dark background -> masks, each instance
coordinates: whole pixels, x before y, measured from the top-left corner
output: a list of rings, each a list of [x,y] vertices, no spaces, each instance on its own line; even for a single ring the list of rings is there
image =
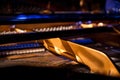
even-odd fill
[[[39,11],[49,9],[47,10],[58,11],[104,11],[105,9],[105,4],[106,0],[83,0],[83,1],[81,0],[1,0],[0,3],[0,13],[8,13],[6,14],[13,13],[39,13]],[[80,5],[80,1],[84,4]]]

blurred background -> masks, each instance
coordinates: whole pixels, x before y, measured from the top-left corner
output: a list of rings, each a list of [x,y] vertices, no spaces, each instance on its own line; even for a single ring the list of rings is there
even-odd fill
[[[88,12],[95,12],[93,13],[103,12],[112,13],[110,12],[114,13],[112,12],[119,13],[120,11],[120,0],[68,0],[70,1],[66,0],[1,0],[0,3],[0,13],[7,13],[5,14],[14,13],[40,13],[45,11],[48,10],[55,12],[56,11],[73,11]]]

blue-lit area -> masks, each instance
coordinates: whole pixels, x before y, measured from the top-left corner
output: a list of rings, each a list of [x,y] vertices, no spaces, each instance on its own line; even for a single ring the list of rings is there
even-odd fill
[[[6,46],[0,46],[0,51],[11,50],[19,49],[32,48],[37,48],[41,46],[39,43],[25,43],[23,44],[19,44]]]
[[[80,44],[89,44],[94,42],[92,39],[88,38],[83,38],[85,39],[81,38],[83,39],[79,38],[81,39],[75,39],[71,40],[72,42]]]
[[[16,16],[12,19],[10,20],[13,21],[24,21],[28,20],[41,19],[49,19],[51,17],[47,15],[39,15],[35,14],[29,15],[21,14]]]
[[[18,15],[16,18],[16,19],[20,20],[24,20],[29,18],[25,15]]]

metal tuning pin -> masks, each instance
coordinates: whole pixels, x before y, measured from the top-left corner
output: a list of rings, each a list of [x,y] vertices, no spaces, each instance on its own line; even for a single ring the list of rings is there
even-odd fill
[[[70,26],[63,26],[51,27],[43,28],[37,29],[33,29],[33,31],[38,32],[46,32],[59,31],[66,30],[70,30],[74,29],[72,25],[68,25]]]

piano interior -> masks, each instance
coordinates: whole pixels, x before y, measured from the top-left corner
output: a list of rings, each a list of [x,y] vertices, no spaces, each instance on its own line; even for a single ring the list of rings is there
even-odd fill
[[[64,8],[63,7],[65,7],[68,1],[65,1],[62,7],[61,6],[59,3],[54,0],[53,1],[45,0],[44,1],[38,0],[33,1],[33,0],[27,1],[19,0],[17,1],[21,3],[15,3],[15,0],[11,1],[9,1],[5,0],[4,2],[3,0],[4,5],[0,5],[2,6],[7,5],[3,10],[1,6],[0,11],[2,11],[0,17],[0,67],[0,71],[2,75],[6,75],[10,77],[11,78],[16,78],[13,76],[16,76],[23,79],[23,77],[27,78],[28,79],[32,78],[35,79],[40,79],[67,80],[83,80],[94,79],[92,80],[101,79],[108,79],[112,80],[117,79],[119,80],[119,77],[111,76],[101,75],[98,73],[91,73],[90,67],[84,64],[80,63],[79,63],[75,60],[71,60],[71,59],[64,56],[59,55],[55,54],[49,50],[45,47],[43,42],[45,39],[58,38],[62,39],[63,40],[68,41],[81,45],[100,51],[107,55],[118,71],[120,71],[120,24],[120,17],[119,13],[103,13],[103,8],[99,7],[98,11],[94,13],[94,11],[88,12],[88,9],[81,7],[83,11],[79,11],[77,10],[81,8],[77,4],[73,4],[71,8],[71,4]],[[46,9],[50,11],[50,14],[49,12],[45,12]],[[58,4],[58,8],[57,8],[53,8]],[[72,11],[67,11],[69,7]],[[79,0],[82,1],[88,1],[86,0]],[[69,0],[73,2],[75,1],[71,0]],[[38,4],[39,1],[41,5]],[[61,9],[65,10],[63,12]],[[59,8],[60,6],[61,8],[60,10]],[[59,10],[57,11],[54,10]]]

